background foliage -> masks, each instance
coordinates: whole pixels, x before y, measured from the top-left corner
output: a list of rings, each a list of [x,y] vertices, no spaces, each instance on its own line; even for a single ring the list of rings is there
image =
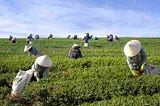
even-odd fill
[[[23,52],[24,47],[26,44],[26,39],[17,39],[17,43],[13,44],[9,43],[8,39],[2,39],[1,37],[0,42],[0,105],[21,105],[46,106],[66,105],[73,106],[77,105],[86,106],[102,105],[107,106],[117,106],[121,105],[126,106],[131,105],[135,106],[144,105],[160,105],[160,76],[156,75],[152,76],[144,75],[138,78],[132,78],[130,75],[128,66],[123,52],[123,48],[126,43],[130,40],[136,39],[141,41],[143,47],[146,51],[148,56],[148,63],[160,66],[160,38],[120,38],[120,41],[112,42],[107,42],[105,38],[101,38],[97,41],[92,39],[89,42],[90,47],[83,47],[83,43],[82,39],[75,40],[62,38],[46,39],[45,38],[37,40],[34,39],[34,43],[33,46],[37,48],[37,49],[50,57],[54,64],[52,66],[49,71],[49,77],[42,79],[40,83],[34,82],[30,82],[25,88],[22,92],[27,99],[24,103],[24,101],[9,100],[5,97],[10,95],[11,89],[11,84],[19,69],[24,70],[29,70],[37,57],[31,56]],[[67,57],[69,49],[75,43],[81,46],[81,50],[83,55],[83,58],[75,60]]]

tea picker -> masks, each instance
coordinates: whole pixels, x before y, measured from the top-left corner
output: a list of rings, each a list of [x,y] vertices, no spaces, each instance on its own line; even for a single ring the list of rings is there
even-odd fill
[[[34,74],[32,78],[34,81],[35,77],[38,82],[39,82],[40,79],[44,77],[48,77],[48,71],[50,66],[51,68],[52,62],[48,56],[46,55],[42,55],[44,56],[40,56],[37,58],[36,59],[34,63],[31,68],[34,72]]]
[[[72,48],[69,50],[68,57],[71,58],[78,59],[76,58],[81,58],[82,56],[81,49],[80,51],[80,46],[76,44],[73,44]]]
[[[125,46],[124,47],[124,54],[126,55],[128,66],[129,64],[130,71],[133,76],[137,77],[143,75],[144,73],[150,75],[155,74],[159,74],[160,72],[160,68],[156,66],[148,64],[147,63],[147,55],[145,51],[142,47],[140,41],[136,40],[132,40],[128,42],[127,42]]]
[[[16,38],[10,35],[9,37],[9,41],[12,43],[16,43]]]
[[[32,66],[31,69],[27,70],[28,71],[19,70],[18,74],[16,76],[13,81],[11,95],[12,98],[20,98],[22,97],[21,93],[27,83],[28,83],[34,78],[36,78],[37,82],[39,82],[41,78],[49,76],[48,75],[48,71],[50,66],[51,68],[52,62],[48,56],[46,55],[42,55],[44,56],[40,56],[36,58],[35,62]]]
[[[84,47],[88,47],[89,46],[88,42],[90,38],[89,35],[89,33],[86,33],[86,35],[83,39],[84,43]]]
[[[34,35],[30,34],[27,38],[27,43],[29,44],[33,44],[33,37],[32,36]]]
[[[36,48],[31,45],[26,45],[24,49],[24,52],[28,52],[28,53],[37,57],[44,55],[36,49]]]

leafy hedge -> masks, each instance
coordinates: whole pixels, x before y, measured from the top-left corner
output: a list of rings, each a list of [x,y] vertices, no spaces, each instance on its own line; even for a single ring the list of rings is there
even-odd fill
[[[31,82],[27,85],[23,91],[23,95],[27,98],[25,101],[15,100],[8,100],[6,97],[10,95],[11,89],[11,84],[13,79],[17,73],[19,69],[25,70],[29,69],[34,62],[35,58],[34,56],[29,56],[23,52],[23,48],[25,44],[25,39],[18,39],[18,43],[14,44],[8,43],[7,39],[0,39],[0,45],[3,45],[0,55],[1,60],[0,63],[0,105],[19,105],[48,106],[68,105],[71,106],[80,105],[84,106],[89,105],[102,105],[117,106],[122,105],[126,106],[131,105],[135,106],[140,105],[159,105],[160,87],[160,75],[149,76],[145,75],[138,78],[134,78],[130,76],[129,69],[125,57],[123,53],[123,47],[127,41],[135,38],[121,38],[121,41],[117,42],[106,42],[105,38],[101,38],[98,42],[93,40],[90,41],[90,47],[86,48],[85,47],[81,47],[83,58],[75,60],[67,57],[68,52],[73,43],[76,42],[80,45],[84,43],[80,39],[76,41],[69,39],[58,38],[50,40],[46,39],[42,39],[34,41],[34,45],[36,48],[49,56],[53,62],[53,64],[49,71],[49,77],[42,79],[40,83],[35,82]],[[148,56],[148,62],[156,65],[160,65],[160,57],[159,51],[153,51],[160,49],[159,44],[159,39],[149,38],[138,38],[136,39],[141,40],[143,46],[147,52]],[[155,41],[150,43],[151,40]]]

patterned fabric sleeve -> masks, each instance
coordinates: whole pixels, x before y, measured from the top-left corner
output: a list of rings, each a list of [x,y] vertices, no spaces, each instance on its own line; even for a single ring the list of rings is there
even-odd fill
[[[32,65],[32,69],[34,70],[34,75],[35,77],[39,77],[38,66],[39,65],[35,63]]]
[[[130,70],[134,70],[134,66],[133,65],[130,61],[130,58],[127,58],[127,62],[129,66]]]

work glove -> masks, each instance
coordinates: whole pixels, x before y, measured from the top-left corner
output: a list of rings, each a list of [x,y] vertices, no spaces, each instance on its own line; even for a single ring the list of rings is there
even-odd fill
[[[132,75],[135,77],[137,77],[141,76],[144,72],[140,69],[135,70],[131,69],[133,70],[130,70]]]
[[[132,75],[136,77],[137,75],[138,77],[139,73],[137,70],[132,70],[134,69],[130,70]]]
[[[40,82],[40,78],[38,77],[36,77],[37,82]]]
[[[144,64],[146,63],[142,64],[141,69],[141,71],[145,71],[146,69],[146,64]]]

